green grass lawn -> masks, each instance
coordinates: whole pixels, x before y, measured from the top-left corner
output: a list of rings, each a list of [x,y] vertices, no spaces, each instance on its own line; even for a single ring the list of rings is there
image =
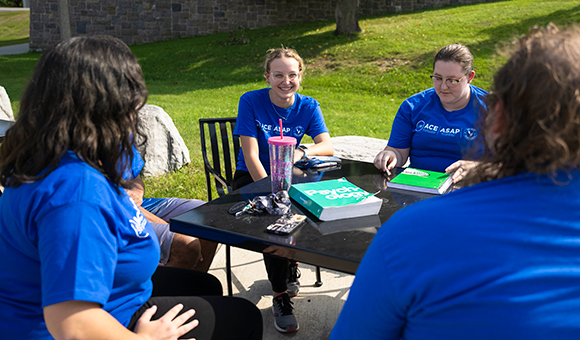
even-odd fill
[[[0,47],[4,46],[28,43],[29,41],[29,29],[30,21],[29,19],[30,15],[29,11],[15,11],[13,12],[0,12]]]
[[[250,40],[248,44],[235,45],[232,35],[224,34],[188,38],[131,47],[143,68],[150,94],[148,103],[160,106],[169,113],[189,148],[192,163],[171,175],[146,179],[148,195],[157,197],[170,196],[205,199],[206,195],[199,139],[198,119],[204,117],[236,117],[238,99],[244,92],[265,87],[263,63],[266,51],[270,48],[284,46],[295,48],[306,61],[306,71],[301,93],[315,98],[319,101],[332,136],[357,135],[388,139],[394,116],[401,102],[410,95],[433,86],[428,76],[432,70],[432,59],[437,50],[445,45],[458,42],[469,46],[475,57],[476,78],[472,84],[488,90],[493,74],[505,59],[501,52],[516,38],[524,34],[535,25],[545,25],[551,21],[563,27],[580,21],[580,5],[577,0],[541,1],[512,0],[481,4],[457,6],[363,18],[359,20],[362,32],[352,37],[334,36],[335,22],[326,21],[252,30],[241,33]],[[33,52],[14,56],[0,56],[0,85],[5,87],[12,101],[15,112],[19,106],[19,97],[40,55]]]

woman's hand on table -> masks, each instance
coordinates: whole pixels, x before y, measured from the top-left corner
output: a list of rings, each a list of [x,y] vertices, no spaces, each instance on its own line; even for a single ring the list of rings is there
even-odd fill
[[[445,172],[449,174],[453,174],[452,179],[454,184],[457,183],[463,179],[471,169],[475,168],[478,162],[474,161],[459,160],[455,162],[446,168]]]
[[[385,149],[378,153],[374,160],[374,164],[376,168],[382,171],[387,172],[390,176],[390,170],[396,167],[399,162],[398,157],[399,156],[395,150],[391,149]]]

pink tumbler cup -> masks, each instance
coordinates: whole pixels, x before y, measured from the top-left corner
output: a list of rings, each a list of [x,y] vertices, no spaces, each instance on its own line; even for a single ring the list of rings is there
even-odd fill
[[[270,162],[271,178],[272,193],[277,193],[278,191],[285,190],[287,191],[290,187],[292,180],[292,172],[294,157],[294,151],[297,140],[292,137],[285,137],[276,136],[268,138]]]

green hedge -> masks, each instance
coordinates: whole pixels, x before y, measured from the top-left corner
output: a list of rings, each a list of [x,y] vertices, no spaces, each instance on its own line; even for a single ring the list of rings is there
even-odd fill
[[[23,7],[23,1],[21,0],[0,0],[0,7]]]

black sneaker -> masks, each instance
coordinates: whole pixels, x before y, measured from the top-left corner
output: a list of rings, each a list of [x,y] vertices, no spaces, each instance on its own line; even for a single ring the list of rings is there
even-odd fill
[[[302,277],[301,276],[300,270],[298,268],[298,263],[296,262],[290,262],[289,267],[289,275],[287,281],[287,292],[290,297],[294,297],[298,295],[300,286],[300,282],[299,282],[298,278]]]
[[[291,300],[287,293],[282,293],[273,298],[273,304],[272,308],[275,318],[274,323],[276,330],[283,333],[294,332],[298,330],[299,326],[295,317],[293,313],[293,309]]]

